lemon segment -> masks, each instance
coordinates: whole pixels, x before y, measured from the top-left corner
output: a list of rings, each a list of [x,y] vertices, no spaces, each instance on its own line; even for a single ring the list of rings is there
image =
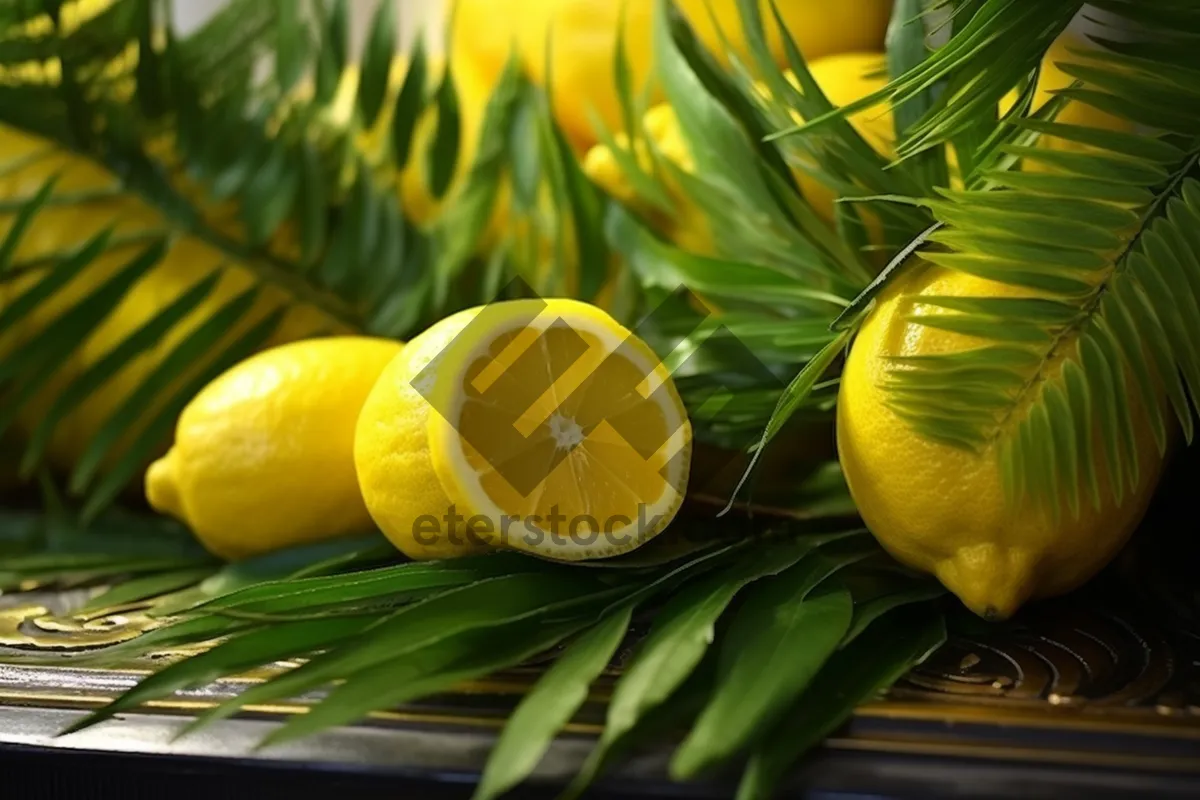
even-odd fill
[[[427,418],[431,462],[447,494],[477,538],[554,559],[571,561],[613,556],[634,549],[662,531],[678,511],[686,488],[691,450],[691,427],[668,370],[646,345],[593,305],[567,300],[497,303],[484,309],[438,358],[426,396],[438,411]]]

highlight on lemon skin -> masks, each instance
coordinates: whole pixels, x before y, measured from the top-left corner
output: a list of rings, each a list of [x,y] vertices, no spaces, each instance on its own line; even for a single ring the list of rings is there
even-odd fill
[[[495,547],[523,550],[546,558],[570,561],[609,557],[637,548],[660,533],[676,515],[686,489],[691,450],[691,425],[667,370],[649,348],[600,309],[579,301],[555,299],[500,302],[455,315],[418,336],[387,370],[364,407],[356,439],[355,457],[366,503],[379,526],[400,549],[413,558],[437,558]]]
[[[352,458],[355,423],[365,398],[386,365],[403,349],[398,341],[360,337],[335,337],[302,341],[267,350],[236,365],[204,388],[181,413],[172,449],[149,468],[145,479],[146,496],[151,506],[186,523],[208,551],[233,561],[293,546],[371,531],[374,527],[360,495]]]

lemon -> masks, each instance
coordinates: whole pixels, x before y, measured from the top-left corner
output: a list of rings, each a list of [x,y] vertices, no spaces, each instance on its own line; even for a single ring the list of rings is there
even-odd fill
[[[832,3],[827,0],[776,0],[775,4],[786,28],[807,60],[812,61],[834,54],[883,49],[894,0],[854,0]],[[752,63],[735,0],[675,0],[677,5],[702,42],[724,63],[728,64],[722,33],[734,52],[743,63]],[[767,36],[767,44],[776,64],[783,66],[788,64],[787,52],[770,4],[767,0],[760,0],[759,6]]]
[[[372,386],[403,346],[396,341],[358,337],[336,337],[296,342],[261,352],[233,367],[204,388],[183,411],[177,424],[174,446],[146,472],[146,495],[153,508],[184,521],[210,552],[233,561],[288,547],[371,530],[373,524],[360,494],[353,461],[354,432],[358,414]]]
[[[887,82],[887,57],[881,53],[856,52],[835,55],[814,61],[810,67],[813,78],[833,105],[839,107],[850,104],[883,88]],[[896,140],[894,116],[889,105],[885,104],[851,115],[848,119],[851,125],[874,150],[890,159],[894,157]],[[830,222],[835,219],[836,192],[804,169],[794,169],[793,173],[802,193],[820,217]],[[880,222],[873,215],[864,214],[872,241],[881,242],[883,238]]]
[[[642,91],[652,73],[653,2],[645,0],[458,0],[452,27],[452,52],[461,53],[462,64],[470,64],[478,76],[498,76],[514,44],[526,72],[537,85],[546,85],[548,77],[557,120],[576,149],[582,153],[598,141],[592,118],[592,109],[610,130],[617,131],[623,126],[613,67],[622,11],[625,16],[625,45],[634,92]],[[784,0],[777,4],[786,27],[809,59],[851,50],[878,49],[883,46],[892,0],[845,0],[836,4],[820,0]],[[726,61],[721,31],[744,61],[749,56],[735,0],[683,0],[677,4],[703,44]],[[768,3],[761,3],[770,50],[779,66],[788,63],[782,40]],[[547,39],[553,44],[547,75]]]
[[[715,247],[704,210],[689,199],[675,179],[665,171],[660,175],[673,205],[669,212],[664,212],[642,199],[608,146],[599,145],[589,150],[583,162],[583,169],[588,178],[611,196],[635,211],[663,236],[687,252],[712,254]],[[687,173],[694,174],[695,166],[688,143],[684,138],[675,109],[666,103],[650,108],[643,117],[643,131],[652,142],[658,155]],[[635,151],[642,169],[649,171],[652,166],[649,152],[643,142],[638,142]],[[617,134],[616,141],[620,147],[628,148],[628,136]]]
[[[460,147],[450,187],[440,198],[434,196],[427,175],[427,156],[437,130],[438,122],[436,108],[430,104],[423,110],[415,125],[408,161],[398,178],[399,194],[405,215],[418,224],[427,225],[438,217],[473,164],[479,148],[487,104],[496,86],[491,77],[480,76],[470,63],[454,54],[451,63],[459,117]],[[365,152],[378,152],[388,146],[398,96],[408,72],[407,58],[397,57],[389,75],[389,87],[379,117],[370,129],[360,134],[359,143]],[[334,121],[345,124],[351,117],[360,81],[360,66],[352,63],[344,70],[333,104]],[[427,59],[428,91],[442,80],[446,66],[440,57],[431,54]],[[493,230],[502,223],[502,217],[494,215]]]
[[[649,348],[600,309],[575,300],[515,300],[466,311],[442,321],[417,337],[386,371],[363,407],[356,439],[355,456],[364,498],[376,522],[400,549],[416,559],[455,555],[491,546],[508,547],[559,560],[602,558],[632,550],[659,533],[677,513],[686,487],[691,453],[691,427],[668,372]]]
[[[598,145],[590,149],[584,160],[584,172],[600,187],[643,217],[664,237],[686,251],[707,255],[715,254],[715,245],[705,214],[669,176],[663,175],[664,185],[674,207],[666,215],[641,199],[608,146]],[[812,60],[808,66],[816,83],[834,106],[846,106],[883,88],[887,82],[886,54],[878,52],[845,52]],[[1088,63],[1096,58],[1083,39],[1069,33],[1059,36],[1045,56],[1034,101],[1034,110],[1040,109],[1055,96],[1054,92],[1071,86],[1074,81],[1059,65],[1069,63]],[[661,156],[685,172],[696,172],[690,149],[673,108],[662,103],[648,110],[643,121],[645,133]],[[875,151],[890,159],[895,157],[896,134],[892,109],[885,104],[853,114],[847,120]],[[806,169],[798,167],[792,172],[802,193],[817,214],[831,224],[835,219],[836,193]],[[1056,119],[1060,122],[1119,131],[1132,130],[1132,123],[1073,100],[1065,105]],[[1083,149],[1084,145],[1049,136],[1040,139],[1040,146],[1062,150]],[[871,240],[877,244],[884,238],[879,219],[868,211],[863,214]],[[651,160],[644,143],[639,142],[634,151],[644,170],[650,170]],[[1000,111],[1005,114],[1017,100],[1015,91],[1002,100]],[[628,137],[619,133],[615,139],[621,147],[628,147]],[[1024,169],[1043,171],[1050,168],[1031,162]],[[948,156],[953,170],[956,161],[952,149]],[[788,71],[787,78],[796,84],[795,75]],[[767,88],[760,84],[757,89],[765,95]]]
[[[1034,111],[1040,109],[1054,98],[1057,91],[1070,88],[1077,80],[1063,70],[1062,65],[1075,64],[1093,66],[1105,66],[1103,55],[1082,36],[1067,31],[1058,37],[1043,58],[1038,83],[1033,102]],[[1065,103],[1054,120],[1060,123],[1130,133],[1135,127],[1131,121],[1110,114],[1088,104],[1071,100]],[[1085,150],[1085,145],[1056,137],[1044,136],[1039,139],[1039,146],[1060,150]],[[1011,94],[1002,101],[1001,112],[1006,113],[1016,101],[1016,94]],[[1038,163],[1028,163],[1022,168],[1029,171],[1044,171],[1050,168]],[[1083,88],[1090,88],[1085,82]]]
[[[685,250],[706,255],[714,254],[715,246],[705,213],[683,191],[676,181],[664,174],[664,185],[674,205],[671,214],[663,214],[641,199],[608,146],[598,145],[590,150],[584,160],[584,171],[593,182],[643,216],[666,238]],[[886,55],[856,52],[830,56],[812,61],[810,70],[815,80],[834,105],[841,106],[855,101],[883,87],[887,80],[879,73],[886,67]],[[661,104],[648,109],[643,121],[645,133],[661,156],[685,172],[695,173],[694,160],[674,109],[669,104]],[[893,117],[889,108],[878,107],[850,116],[850,123],[878,152],[893,156],[895,139]],[[797,168],[792,171],[801,191],[818,215],[832,224],[836,193],[804,169]],[[650,154],[640,141],[634,151],[645,170],[651,169]],[[883,238],[878,221],[868,218],[873,224],[873,238],[877,241]],[[616,143],[628,148],[628,137],[619,133]],[[759,90],[765,94],[767,87],[759,85]],[[791,72],[788,79],[796,81]]]
[[[1006,619],[1028,600],[1063,594],[1085,583],[1116,554],[1144,515],[1163,464],[1144,414],[1138,417],[1139,485],[1119,506],[1112,500],[1107,470],[1098,464],[1104,501],[1099,509],[1085,501],[1077,518],[1065,511],[1058,520],[1042,503],[1007,501],[995,448],[975,453],[925,438],[891,410],[882,384],[892,366],[889,358],[960,352],[983,344],[982,340],[909,322],[908,315],[920,312],[920,296],[1029,297],[1037,293],[928,265],[915,266],[885,291],[857,337],[842,374],[837,419],[837,435],[841,464],[861,516],[884,547],[900,561],[935,575],[973,611],[989,619]],[[1062,355],[1050,367],[1047,380],[1058,380]],[[1029,411],[1023,407],[1014,422]]]
[[[128,337],[199,282],[216,275],[216,283],[195,308],[147,350],[124,365],[57,425],[47,451],[51,465],[70,471],[111,416],[180,343],[216,311],[260,282],[247,268],[228,262],[224,253],[192,237],[175,238],[164,257],[129,289],[108,315],[57,370],[52,380],[24,406],[15,426],[25,440],[37,431],[48,409],[72,380],[103,359]],[[45,207],[33,220],[13,255],[18,263],[72,252],[107,227],[114,226],[114,236],[133,236],[159,230],[162,216],[132,195],[120,195],[101,202]],[[92,262],[52,297],[0,336],[0,358],[27,343],[115,275],[145,244],[113,248]],[[0,179],[0,199],[31,198],[51,175],[59,174],[55,195],[103,191],[117,186],[117,177],[88,159],[60,150],[7,172]],[[269,285],[262,287],[248,312],[214,346],[223,349],[277,309],[286,312],[266,346],[314,335],[318,330],[344,331],[344,327],[313,307],[298,303],[285,291]],[[20,160],[48,150],[50,142],[0,125],[0,153],[4,159]],[[0,286],[0,308],[8,305],[49,274],[51,266],[29,270]],[[204,365],[199,363],[157,394],[140,415],[147,419]],[[111,463],[136,433],[136,429],[116,443],[105,463]],[[0,235],[6,234],[16,215],[0,214]]]
[[[417,336],[385,368],[367,396],[357,421],[353,450],[359,488],[371,517],[393,544],[407,556],[421,560],[453,557],[488,550],[487,543],[462,527],[443,531],[444,520],[452,504],[435,472],[430,455],[427,430],[432,408],[413,382],[477,314],[478,309],[469,309],[445,318]]]

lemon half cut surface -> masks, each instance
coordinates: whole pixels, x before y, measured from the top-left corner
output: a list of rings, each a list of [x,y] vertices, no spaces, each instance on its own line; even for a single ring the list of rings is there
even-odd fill
[[[433,408],[427,420],[430,457],[438,478],[461,518],[452,520],[492,546],[510,547],[553,559],[574,561],[614,556],[639,547],[664,529],[682,505],[690,466],[692,432],[687,414],[666,368],[646,344],[597,307],[577,301],[532,299],[485,305],[412,382]]]

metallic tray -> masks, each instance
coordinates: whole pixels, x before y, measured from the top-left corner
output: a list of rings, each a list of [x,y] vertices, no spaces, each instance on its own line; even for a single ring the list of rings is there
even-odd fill
[[[1033,607],[1020,621],[1001,629],[958,636],[881,700],[860,708],[852,722],[798,770],[788,796],[804,796],[813,789],[898,796],[949,794],[1050,797],[1079,793],[1120,796],[1151,790],[1156,796],[1200,796],[1200,633],[1154,619],[1133,606],[1115,609],[1105,598],[1089,595]],[[264,678],[256,673],[189,691],[83,732],[58,738],[57,733],[88,710],[109,701],[147,671],[146,663],[115,670],[0,665],[0,758],[52,753],[60,766],[71,756],[90,759],[81,776],[108,760],[122,763],[122,780],[133,780],[150,763],[194,774],[205,763],[212,776],[245,769],[276,787],[283,776],[305,776],[305,782],[361,780],[358,796],[373,796],[367,787],[425,786],[416,796],[464,796],[507,713],[536,676],[536,666],[461,686],[453,693],[375,715],[362,723],[261,752],[254,745],[281,717],[300,712],[313,696],[259,708],[177,741],[173,737],[189,716]],[[83,626],[66,626],[46,612],[74,599],[62,596],[18,595],[0,600],[0,643],[21,649],[88,646],[133,635],[141,624],[136,614],[108,617]],[[618,661],[541,765],[530,787],[550,795],[577,771],[596,737]],[[730,797],[731,783],[719,776],[700,784],[671,787],[664,777],[669,748],[638,754],[604,785],[617,796]],[[44,796],[75,796],[73,790]]]
[[[851,722],[799,765],[783,797],[1021,797],[1200,797],[1200,584],[1195,578],[1200,539],[1188,523],[1196,470],[1177,472],[1131,548],[1084,592],[1027,608],[1014,622],[996,627],[963,616],[951,641],[882,699],[859,708]],[[87,647],[135,636],[147,623],[135,610],[79,623],[55,616],[83,598],[77,593],[0,596],[0,774],[16,776],[21,798],[151,797],[292,797],[346,790],[353,797],[467,797],[508,712],[537,675],[536,665],[460,686],[454,692],[374,715],[364,722],[263,751],[254,746],[282,717],[301,712],[313,696],[248,711],[179,741],[173,737],[189,717],[287,664],[183,693],[77,734],[56,736],[67,725],[132,685],[153,664],[136,662],[116,671],[5,665],[6,651]],[[563,736],[559,737],[527,786],[512,797],[553,797],[579,768],[593,745],[626,650],[615,661]],[[732,797],[736,775],[718,775],[687,785],[670,784],[665,777],[670,748],[663,746],[634,754],[591,797]]]

